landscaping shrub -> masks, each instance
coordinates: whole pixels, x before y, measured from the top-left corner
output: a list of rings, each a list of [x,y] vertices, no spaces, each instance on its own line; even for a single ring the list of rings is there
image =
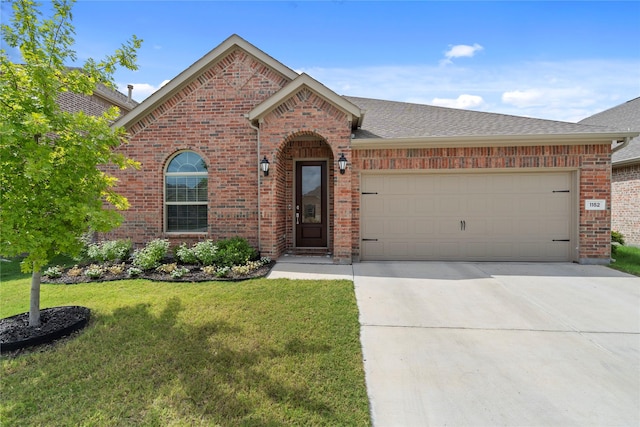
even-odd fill
[[[135,251],[133,255],[133,265],[143,270],[148,270],[153,269],[159,266],[161,262],[167,254],[169,249],[169,240],[156,239],[151,241],[143,248]]]
[[[623,234],[617,231],[612,231],[611,234],[611,240],[612,244],[611,247],[611,251],[612,255],[616,253],[618,244],[619,245],[624,246],[625,243]]]
[[[60,266],[53,266],[48,268],[43,272],[43,276],[53,279],[58,278],[62,276],[63,272]]]
[[[193,249],[188,247],[186,243],[182,243],[176,250],[175,254],[177,259],[183,263],[188,264],[198,264],[198,259]]]
[[[199,242],[193,245],[193,251],[198,261],[203,265],[211,265],[215,264],[217,254],[218,250],[218,246],[210,240]]]
[[[89,244],[86,250],[86,255],[89,260],[97,262],[104,262],[109,261],[111,262],[119,260],[126,260],[130,255],[132,248],[132,244],[131,240],[115,240],[111,241],[107,241]]]
[[[217,242],[217,252],[215,258],[214,264],[220,267],[232,267],[235,265],[243,265],[257,257],[257,251],[249,245],[245,238],[237,237],[233,237],[233,238],[222,240]]]

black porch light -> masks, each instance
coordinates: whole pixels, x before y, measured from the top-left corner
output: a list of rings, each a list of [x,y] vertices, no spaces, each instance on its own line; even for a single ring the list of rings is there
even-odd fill
[[[341,153],[341,155],[339,159],[338,158],[338,162],[340,173],[340,174],[344,174],[346,169],[347,164],[347,160],[343,153]]]
[[[264,157],[260,163],[261,168],[264,174],[264,176],[268,176],[269,170],[269,166],[270,164],[265,155]]]

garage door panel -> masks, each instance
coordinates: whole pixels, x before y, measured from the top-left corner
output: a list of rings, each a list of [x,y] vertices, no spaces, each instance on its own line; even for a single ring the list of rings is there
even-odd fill
[[[411,214],[411,206],[413,201],[412,197],[403,196],[397,196],[393,195],[395,196],[390,196],[385,199],[384,211],[385,215],[396,216],[400,216],[404,217],[407,215]]]
[[[379,194],[362,196],[361,229],[363,239],[376,238],[377,242],[362,241],[362,260],[400,259],[455,260],[570,261],[570,242],[552,242],[571,238],[572,225],[572,194],[572,174],[568,172],[553,173],[418,174],[378,175],[363,175],[362,184],[363,192],[375,192]]]

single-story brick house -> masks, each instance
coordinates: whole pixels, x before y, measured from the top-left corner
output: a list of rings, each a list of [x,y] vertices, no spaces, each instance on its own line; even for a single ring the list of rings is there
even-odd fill
[[[612,229],[621,232],[625,237],[625,243],[629,245],[640,246],[640,136],[631,140],[628,145],[615,152],[612,157],[612,180],[611,225]],[[579,121],[580,124],[615,126],[616,128],[640,131],[640,97],[639,97]]]
[[[610,182],[612,146],[638,134],[609,128],[338,95],[308,75],[296,72],[234,34],[192,65],[114,124],[127,128],[131,141],[122,151],[142,163],[142,170],[118,172],[120,192],[128,198],[132,208],[124,213],[126,222],[106,238],[130,237],[138,245],[155,238],[168,238],[174,243],[243,236],[264,255],[276,259],[286,253],[331,254],[336,264],[362,260],[430,260],[573,261],[585,263],[608,263],[610,258]]]

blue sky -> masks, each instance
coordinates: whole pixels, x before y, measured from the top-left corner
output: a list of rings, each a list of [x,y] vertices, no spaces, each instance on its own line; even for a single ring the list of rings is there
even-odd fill
[[[114,77],[124,93],[128,83],[134,84],[134,98],[140,101],[185,69],[232,34],[237,34],[292,69],[307,73],[339,94],[429,104],[567,121],[575,121],[640,96],[640,2],[592,1],[502,1],[486,2],[445,1],[378,2],[358,1],[102,1],[78,0],[73,10],[78,59],[92,57],[98,59],[113,51],[133,34],[144,40],[139,56],[139,71],[119,71]]]

